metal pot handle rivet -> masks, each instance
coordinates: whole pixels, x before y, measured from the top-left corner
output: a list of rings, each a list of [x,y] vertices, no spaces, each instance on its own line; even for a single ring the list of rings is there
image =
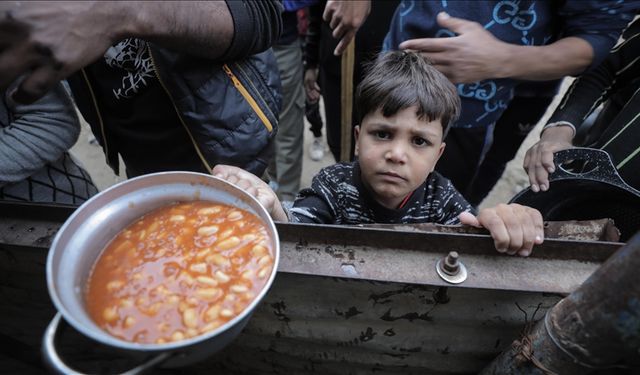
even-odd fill
[[[78,375],[83,375],[83,374],[67,366],[58,354],[55,347],[55,339],[58,329],[58,327],[63,320],[61,314],[57,313],[48,326],[43,337],[42,348],[42,352],[45,362],[50,368],[52,370],[59,374]],[[129,375],[140,374],[156,366],[169,359],[173,354],[166,352],[158,355],[138,366],[119,375]]]

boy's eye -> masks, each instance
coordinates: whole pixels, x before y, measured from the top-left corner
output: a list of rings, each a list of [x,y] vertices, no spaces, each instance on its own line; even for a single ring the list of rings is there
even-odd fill
[[[386,139],[390,138],[390,133],[386,131],[376,131],[375,134],[376,137],[380,139]]]
[[[419,137],[415,137],[413,141],[414,144],[418,146],[426,146],[430,144],[426,139]]]

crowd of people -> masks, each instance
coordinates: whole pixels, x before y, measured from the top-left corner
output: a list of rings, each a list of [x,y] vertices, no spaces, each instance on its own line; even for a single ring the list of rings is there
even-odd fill
[[[485,228],[492,234],[497,251],[526,256],[543,240],[543,216],[533,208],[508,203],[477,212],[477,206],[491,190],[531,129],[539,122],[565,76],[577,77],[523,162],[534,192],[550,190],[549,176],[554,170],[553,153],[573,146],[586,118],[605,103],[584,144],[608,151],[625,181],[640,188],[634,169],[638,162],[639,66],[638,21],[632,22],[640,5],[637,1],[457,1],[231,0],[214,2],[5,2],[0,5],[0,85],[4,91],[0,122],[0,199],[80,204],[97,192],[87,172],[67,151],[79,135],[76,107],[91,128],[112,170],[130,177],[161,171],[183,170],[212,173],[253,193],[277,220],[323,224],[416,223],[466,224]],[[309,121],[314,138],[310,157],[323,158],[323,127],[330,152],[337,164],[323,169],[314,177],[311,186],[300,190],[305,116]],[[353,122],[342,124],[341,54],[354,42]],[[351,150],[342,150],[341,133],[345,126],[354,133]],[[122,157],[127,171],[119,171],[118,157]],[[352,156],[349,161],[339,160],[345,151]],[[321,98],[324,103],[324,115],[319,114]]]

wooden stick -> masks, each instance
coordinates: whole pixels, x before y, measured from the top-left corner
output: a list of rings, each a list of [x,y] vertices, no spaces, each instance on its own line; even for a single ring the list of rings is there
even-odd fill
[[[341,63],[341,144],[340,161],[350,161],[352,129],[353,92],[353,75],[355,55],[354,47],[355,45],[355,37],[347,47],[342,56]]]

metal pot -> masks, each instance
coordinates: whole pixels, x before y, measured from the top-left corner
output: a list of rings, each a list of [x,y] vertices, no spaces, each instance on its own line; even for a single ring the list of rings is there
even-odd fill
[[[78,208],[59,230],[48,254],[46,269],[48,291],[54,304],[59,312],[49,325],[43,339],[43,356],[52,368],[61,373],[77,373],[62,362],[55,349],[55,336],[61,317],[75,329],[93,340],[132,355],[151,359],[128,373],[136,373],[160,364],[166,367],[179,367],[196,362],[223,348],[237,336],[246,324],[256,306],[263,298],[274,280],[279,260],[279,239],[275,226],[269,214],[255,198],[231,184],[210,175],[188,172],[167,172],[141,176],[120,183],[98,194]],[[186,340],[161,344],[144,344],[125,341],[110,335],[96,325],[85,310],[84,301],[85,286],[93,266],[107,244],[126,226],[150,211],[174,202],[194,200],[208,200],[235,206],[253,213],[262,219],[268,231],[275,258],[273,269],[264,288],[241,314],[214,330]]]
[[[640,229],[640,192],[626,184],[617,172],[608,154],[603,150],[584,148],[574,148],[554,153],[555,171],[549,177],[550,187],[547,191],[534,193],[530,187],[517,194],[510,202],[534,207],[540,211],[544,220],[558,221],[569,220],[588,220],[604,218],[611,218],[620,232],[621,241],[626,241]],[[583,166],[578,172],[569,169],[568,163],[579,164]]]

